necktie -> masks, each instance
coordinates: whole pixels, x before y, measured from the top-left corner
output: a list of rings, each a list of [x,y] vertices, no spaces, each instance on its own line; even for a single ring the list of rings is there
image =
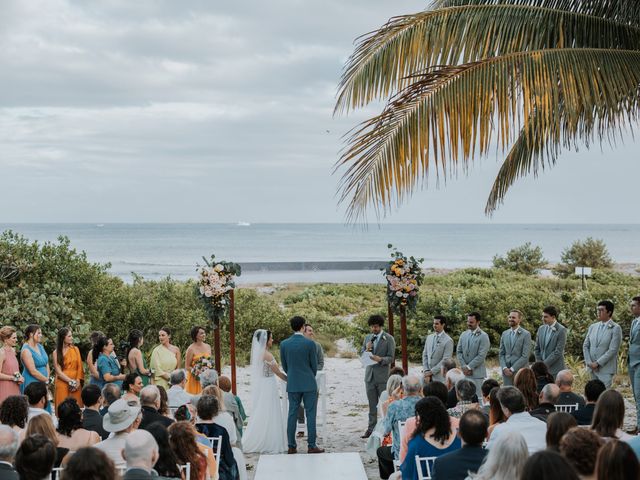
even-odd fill
[[[637,318],[633,320],[633,321],[631,329],[631,338],[633,338],[637,330],[637,326],[639,322],[639,319]]]
[[[435,350],[439,336],[440,335],[436,334],[433,340],[432,345],[431,354],[432,352],[432,355]]]
[[[372,352],[375,349],[377,340],[378,339],[378,335],[374,335],[371,340],[372,346]]]
[[[547,325],[546,333],[545,338],[545,348],[547,347],[551,337],[552,331],[552,327]]]

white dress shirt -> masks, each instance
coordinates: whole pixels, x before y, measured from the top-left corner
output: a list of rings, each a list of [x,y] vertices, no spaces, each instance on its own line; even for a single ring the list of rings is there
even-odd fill
[[[101,450],[114,462],[116,467],[125,467],[126,463],[122,455],[122,451],[125,447],[125,442],[129,432],[121,432],[114,434],[112,433],[110,437],[94,445],[94,447]]]
[[[179,385],[172,385],[167,392],[168,402],[169,407],[179,407],[186,404],[191,403],[192,399],[192,395],[188,393]]]
[[[546,440],[547,424],[544,422],[532,416],[527,412],[524,412],[511,415],[505,423],[497,425],[494,429],[486,448],[490,450],[500,436],[508,432],[515,431],[523,435],[530,455],[538,451],[546,449]]]

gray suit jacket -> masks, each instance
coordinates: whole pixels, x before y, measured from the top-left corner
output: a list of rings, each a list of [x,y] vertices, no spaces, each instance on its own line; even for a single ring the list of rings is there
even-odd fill
[[[514,373],[528,365],[529,356],[531,348],[531,334],[526,330],[521,327],[516,330],[515,341],[512,341],[511,328],[503,332],[501,336],[499,354],[499,360],[502,371],[506,368],[511,368]]]
[[[461,334],[457,347],[457,357],[462,368],[467,367],[472,370],[471,378],[478,379],[484,379],[486,376],[486,371],[485,360],[490,347],[490,341],[487,333],[478,328],[474,334],[469,329]]]
[[[550,373],[555,377],[559,371],[565,369],[564,356],[566,341],[567,329],[556,321],[555,327],[555,331],[545,324],[539,327],[536,335],[535,352],[535,357],[536,361],[541,361],[546,364]],[[547,335],[550,335],[548,342],[547,341]]]
[[[422,357],[423,361],[423,371],[432,373],[432,380],[444,382],[444,378],[441,372],[441,367],[442,361],[446,358],[452,358],[453,355],[454,345],[453,339],[445,332],[442,333],[436,342],[436,333],[429,334],[425,341]]]
[[[629,341],[629,347],[628,358],[630,367],[637,367],[640,363],[640,317],[632,320]]]
[[[583,351],[585,363],[590,370],[589,364],[593,362],[597,362],[599,366],[598,373],[607,374],[615,374],[617,370],[617,357],[622,339],[622,331],[620,326],[612,320],[609,320],[603,329],[599,329],[601,322],[597,322],[591,325],[588,330],[583,345]]]
[[[377,364],[366,367],[365,372],[365,382],[368,383],[386,384],[389,376],[390,366],[394,363],[395,355],[395,339],[389,334],[383,331],[378,341],[373,350],[373,354],[381,357],[383,359]],[[372,339],[373,335],[369,333],[365,338],[362,348],[361,353],[365,351],[367,343]]]

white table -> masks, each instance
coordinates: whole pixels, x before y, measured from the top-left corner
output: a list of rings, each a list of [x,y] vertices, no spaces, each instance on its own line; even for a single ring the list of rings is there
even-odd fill
[[[306,454],[299,453],[294,455],[283,454],[279,455],[262,455],[259,460],[254,480],[344,480],[368,480],[359,453],[340,453]]]

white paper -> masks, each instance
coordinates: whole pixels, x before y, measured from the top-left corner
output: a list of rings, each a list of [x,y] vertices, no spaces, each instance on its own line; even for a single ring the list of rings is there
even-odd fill
[[[363,366],[366,367],[368,366],[377,364],[377,362],[373,360],[372,359],[372,352],[364,351],[366,352],[363,352],[360,358],[360,360]]]

